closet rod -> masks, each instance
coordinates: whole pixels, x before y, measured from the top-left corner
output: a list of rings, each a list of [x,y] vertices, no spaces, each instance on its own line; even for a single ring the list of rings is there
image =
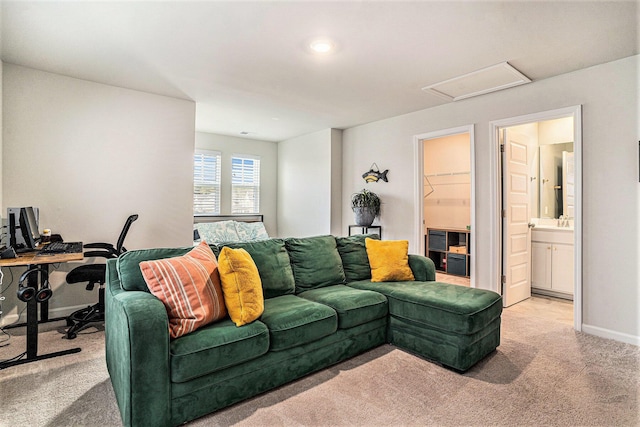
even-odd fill
[[[469,182],[450,182],[446,183],[433,183],[430,185],[434,186],[449,185],[468,185],[471,183]]]
[[[442,173],[438,173],[425,175],[425,177],[434,177],[445,176],[464,175],[470,175],[470,171],[466,171],[468,172],[458,172]]]

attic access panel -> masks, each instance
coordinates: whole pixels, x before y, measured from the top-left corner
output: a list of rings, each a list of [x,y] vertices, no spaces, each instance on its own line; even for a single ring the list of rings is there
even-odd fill
[[[531,82],[532,81],[506,62],[492,66],[422,88],[423,91],[434,94],[450,101],[456,101],[512,87]]]

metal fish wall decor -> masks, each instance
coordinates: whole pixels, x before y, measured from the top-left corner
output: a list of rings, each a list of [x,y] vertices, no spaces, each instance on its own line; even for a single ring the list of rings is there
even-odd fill
[[[381,180],[385,182],[389,182],[388,181],[387,175],[389,171],[388,169],[382,172],[381,173],[377,165],[378,164],[373,163],[369,171],[364,173],[362,176],[367,183],[373,182],[377,182]]]

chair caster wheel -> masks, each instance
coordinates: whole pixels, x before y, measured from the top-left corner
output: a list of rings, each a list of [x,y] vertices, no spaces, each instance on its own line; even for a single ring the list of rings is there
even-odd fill
[[[67,339],[75,339],[77,336],[77,334],[72,332],[73,333],[67,333],[66,336]]]

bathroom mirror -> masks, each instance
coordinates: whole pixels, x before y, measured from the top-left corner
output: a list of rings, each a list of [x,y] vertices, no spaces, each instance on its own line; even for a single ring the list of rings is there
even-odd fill
[[[539,218],[558,218],[562,216],[574,218],[574,179],[573,142],[564,142],[543,145],[539,145],[539,166],[537,179],[538,183],[539,197],[538,205],[539,209]]]

